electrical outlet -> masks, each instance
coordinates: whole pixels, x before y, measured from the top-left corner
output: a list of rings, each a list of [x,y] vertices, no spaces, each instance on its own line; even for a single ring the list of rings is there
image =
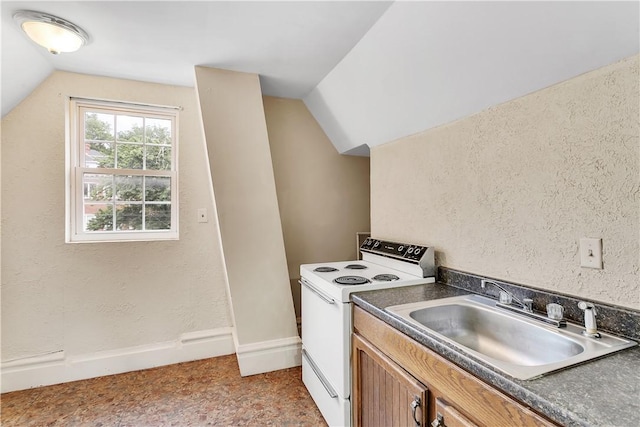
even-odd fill
[[[580,257],[581,267],[597,269],[603,269],[602,258],[602,239],[594,238],[582,238],[580,241]]]
[[[205,208],[200,208],[197,210],[197,214],[198,222],[201,223],[207,223],[208,221],[207,209]]]

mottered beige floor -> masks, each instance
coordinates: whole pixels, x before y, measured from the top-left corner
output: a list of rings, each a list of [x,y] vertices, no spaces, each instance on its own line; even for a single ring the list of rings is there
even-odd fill
[[[301,368],[294,368],[241,378],[235,354],[210,359],[50,386],[2,394],[0,400],[2,426],[99,426],[136,427],[159,426],[327,426],[301,380]]]

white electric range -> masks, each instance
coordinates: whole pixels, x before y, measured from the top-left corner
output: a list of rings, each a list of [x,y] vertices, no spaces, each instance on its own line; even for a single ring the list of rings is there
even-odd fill
[[[350,293],[435,282],[434,248],[367,238],[361,246],[363,260],[307,264],[300,265],[302,310],[302,369],[303,381],[328,424],[332,426],[351,426],[351,365],[352,304],[350,300]]]

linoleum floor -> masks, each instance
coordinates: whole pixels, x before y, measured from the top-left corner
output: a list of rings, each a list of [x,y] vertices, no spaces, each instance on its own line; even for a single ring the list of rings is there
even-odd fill
[[[220,357],[80,381],[2,394],[0,398],[2,427],[55,426],[135,427],[160,426],[327,426],[301,380],[301,367],[293,368],[241,378],[235,354]]]

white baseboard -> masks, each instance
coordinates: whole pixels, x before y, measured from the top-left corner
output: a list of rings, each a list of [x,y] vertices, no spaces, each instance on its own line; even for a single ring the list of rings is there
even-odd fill
[[[301,365],[301,340],[299,336],[296,336],[287,338],[244,345],[238,345],[236,351],[241,375],[246,376],[299,366]]]
[[[1,363],[0,367],[1,375],[1,393],[19,390],[133,371],[231,354],[235,352],[231,328],[220,328],[183,334],[178,340],[147,345],[66,357],[64,351]]]

